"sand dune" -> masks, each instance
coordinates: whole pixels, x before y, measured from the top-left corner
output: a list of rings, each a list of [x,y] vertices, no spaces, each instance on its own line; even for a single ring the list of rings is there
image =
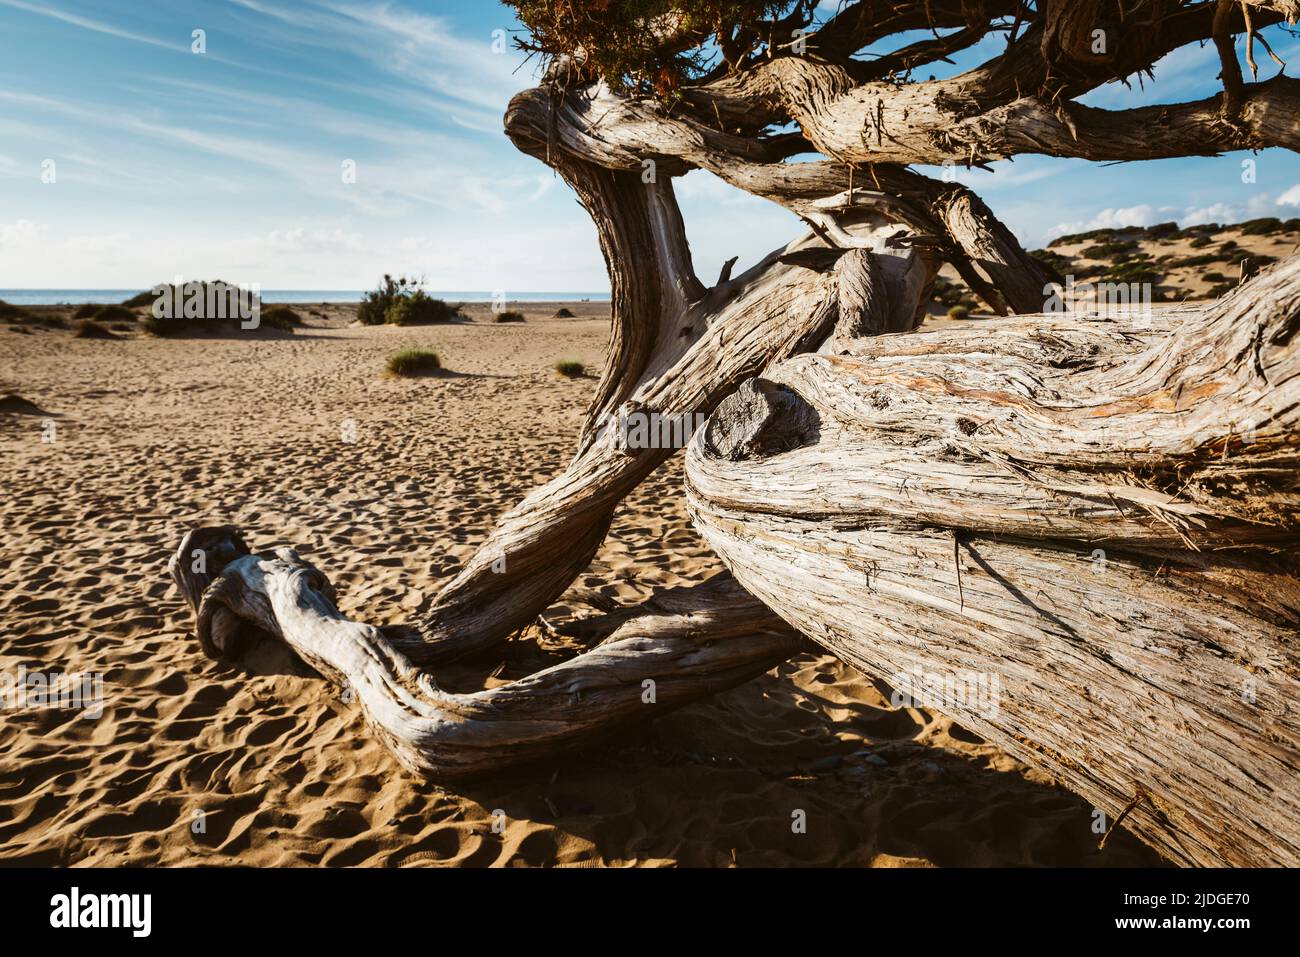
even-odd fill
[[[35,669],[102,673],[106,701],[98,721],[70,710],[14,710],[0,714],[0,861],[11,864],[498,865],[1127,865],[1157,861],[1124,833],[1099,853],[1089,806],[938,715],[888,706],[887,690],[826,656],[803,656],[738,689],[550,765],[446,789],[410,775],[368,734],[355,707],[279,647],[260,647],[236,668],[209,661],[189,634],[190,616],[163,571],[170,552],[190,526],[227,522],[240,526],[255,549],[293,543],[339,586],[343,611],[377,623],[404,621],[470,553],[499,513],[566,462],[595,379],[559,379],[550,366],[570,357],[598,370],[608,336],[607,306],[571,303],[575,319],[554,319],[555,304],[529,304],[525,325],[471,324],[415,328],[348,326],[349,309],[329,306],[293,335],[164,340],[128,332],[119,340],[85,340],[59,329],[0,335],[0,390],[32,405],[1,404],[0,674]],[[624,603],[663,587],[702,580],[719,567],[688,524],[673,467],[630,496],[596,562],[580,582]],[[570,651],[530,631],[499,660],[446,673],[449,687],[506,681]],[[450,374],[409,380],[380,375],[386,355],[407,344],[434,347]],[[561,602],[550,614],[556,621],[586,610]],[[806,812],[806,834],[791,831],[796,811]]]

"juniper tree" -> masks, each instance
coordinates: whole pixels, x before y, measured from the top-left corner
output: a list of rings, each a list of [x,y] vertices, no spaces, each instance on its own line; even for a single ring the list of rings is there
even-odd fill
[[[541,57],[541,84],[514,97],[504,120],[511,141],[564,178],[594,221],[613,291],[609,354],[568,466],[502,516],[482,546],[410,627],[381,629],[341,617],[325,576],[287,549],[256,557],[232,528],[197,529],[185,538],[172,565],[210,655],[235,656],[255,624],[355,691],[372,726],[407,766],[438,777],[477,773],[543,757],[751,678],[801,649],[822,646],[870,674],[901,684],[921,675],[997,674],[996,709],[942,704],[960,722],[1076,791],[1176,863],[1300,864],[1300,587],[1296,565],[1300,396],[1300,258],[1272,266],[1214,303],[1100,315],[1044,310],[1059,274],[1031,254],[970,188],[914,166],[980,167],[1027,153],[1115,163],[1300,145],[1300,79],[1255,76],[1263,28],[1300,15],[1298,0],[855,0],[818,22],[814,3],[740,0],[515,0],[525,48]],[[438,664],[493,650],[564,594],[597,553],[618,504],[677,450],[626,444],[608,424],[636,415],[711,416],[685,453],[684,490],[694,523],[729,570],[716,578],[579,622],[590,651],[504,687],[461,696],[438,689]],[[729,261],[711,285],[696,276],[673,181],[695,169],[789,209],[807,229],[742,273]],[[1111,111],[1078,102],[1103,84],[1158,80],[1157,60],[1190,44],[1212,44],[1219,56],[1222,92],[1198,101]],[[918,333],[940,268],[947,263],[998,320]],[[1003,39],[993,59],[940,80],[929,69],[991,36]]]

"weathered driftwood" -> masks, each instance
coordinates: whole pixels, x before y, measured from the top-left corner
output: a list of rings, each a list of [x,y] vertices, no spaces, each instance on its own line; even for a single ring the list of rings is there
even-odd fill
[[[196,635],[208,656],[236,659],[255,632],[281,639],[324,676],[353,693],[373,731],[407,768],[442,778],[470,775],[550,756],[589,743],[630,722],[649,719],[694,700],[730,688],[768,670],[806,645],[805,640],[723,574],[699,586],[668,591],[642,606],[597,647],[574,658],[504,686],[468,694],[450,694],[396,650],[380,628],[343,617],[324,574],[287,547],[262,556],[251,554],[236,529],[216,526],[187,533],[169,565],[170,574],[196,613]]]
[[[1037,316],[992,322],[980,329],[858,340],[848,356],[801,356],[780,364],[723,403],[687,453],[687,485],[694,522],[742,585],[806,634],[863,670],[911,687],[982,677],[1000,692],[995,702],[952,695],[928,702],[1081,794],[1113,816],[1140,797],[1125,824],[1175,862],[1194,864],[1299,864],[1300,852],[1300,583],[1294,549],[1300,534],[1300,260],[1298,256],[1210,307],[1180,311],[1155,319]]]

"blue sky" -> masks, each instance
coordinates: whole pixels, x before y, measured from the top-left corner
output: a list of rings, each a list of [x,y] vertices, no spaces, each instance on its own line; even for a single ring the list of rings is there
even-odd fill
[[[501,132],[501,117],[512,92],[535,84],[534,68],[512,49],[494,52],[494,31],[518,29],[509,8],[486,0],[190,0],[142,3],[120,0],[0,0],[0,288],[142,288],[177,275],[260,284],[263,289],[368,289],[385,270],[422,275],[435,290],[600,291],[608,285],[593,227],[568,188],[537,161],[518,153]],[[1241,182],[1241,154],[1112,166],[1028,156],[984,172],[960,174],[1028,244],[1037,247],[1058,233],[1105,225],[1234,220],[1259,215],[1300,216],[1300,156],[1272,149],[1256,156],[1256,183]],[[799,233],[800,225],[785,211],[695,171],[677,184],[699,274],[709,279],[734,254],[746,265]],[[1131,92],[1115,84],[1092,93],[1084,102],[1110,108],[1197,98],[1216,92],[1216,53],[1208,46],[1178,51],[1157,65],[1155,84]],[[1266,34],[1283,60],[1300,62],[1300,39],[1275,27]],[[964,68],[1000,50],[1005,40],[990,37],[946,71]],[[192,52],[195,29],[205,30],[206,53]],[[342,182],[345,160],[356,162],[356,183]],[[1278,68],[1258,49],[1262,79]],[[56,181],[41,181],[51,159]]]

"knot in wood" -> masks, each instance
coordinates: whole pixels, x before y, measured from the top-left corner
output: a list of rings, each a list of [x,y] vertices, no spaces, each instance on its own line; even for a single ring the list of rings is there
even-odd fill
[[[705,445],[710,454],[732,461],[771,456],[816,441],[820,420],[815,410],[795,391],[784,385],[757,378],[751,378],[740,385],[735,392],[722,401],[709,420],[705,435]]]

